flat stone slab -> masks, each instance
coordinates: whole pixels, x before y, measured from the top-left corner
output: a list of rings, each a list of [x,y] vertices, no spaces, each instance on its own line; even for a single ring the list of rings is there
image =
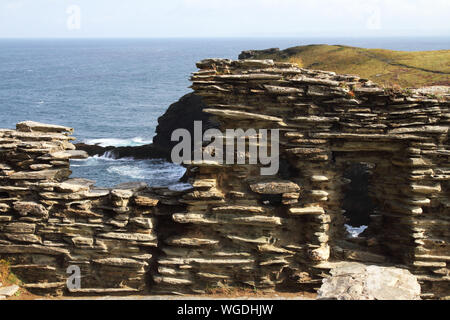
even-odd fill
[[[23,122],[17,123],[16,127],[18,131],[27,132],[33,132],[37,131],[42,132],[54,132],[58,133],[65,132],[73,133],[73,128],[63,126],[47,124],[37,122],[33,121],[25,121]]]
[[[264,115],[245,112],[241,111],[224,109],[218,109],[208,108],[203,110],[204,112],[230,119],[243,120],[248,119],[258,121],[268,121],[279,122],[283,120],[282,118],[271,116]]]
[[[9,297],[14,295],[20,288],[20,287],[16,285],[13,285],[9,286],[0,288],[0,296],[2,296]]]
[[[318,299],[349,300],[420,300],[421,288],[415,276],[411,274],[408,270],[394,267],[384,267],[373,265],[367,265],[359,263],[343,262],[335,266],[331,271],[331,277],[323,280],[323,283],[318,292]]]
[[[300,187],[295,183],[291,181],[279,180],[272,181],[263,181],[251,184],[250,185],[250,189],[254,192],[260,194],[279,194],[296,192],[300,190]]]

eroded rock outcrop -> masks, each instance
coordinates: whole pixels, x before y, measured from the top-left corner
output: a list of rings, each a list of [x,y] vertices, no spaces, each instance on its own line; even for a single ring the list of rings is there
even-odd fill
[[[158,118],[158,125],[156,129],[156,134],[151,144],[141,146],[119,147],[110,146],[104,147],[97,145],[92,145],[81,143],[76,144],[76,148],[87,152],[90,156],[107,154],[112,157],[117,158],[152,159],[156,159],[160,158],[170,160],[170,154],[173,147],[177,142],[171,141],[172,132],[177,129],[186,129],[194,136],[194,121],[202,121],[203,125],[203,132],[208,129],[217,127],[217,123],[211,120],[211,115],[202,111],[206,106],[201,97],[193,93],[189,93],[181,98],[176,103],[172,104],[162,116]]]

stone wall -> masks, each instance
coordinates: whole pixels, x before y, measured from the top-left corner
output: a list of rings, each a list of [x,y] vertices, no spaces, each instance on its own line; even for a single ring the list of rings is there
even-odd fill
[[[17,125],[17,130],[0,130],[0,257],[11,262],[13,272],[23,280],[27,289],[38,294],[54,294],[71,293],[76,294],[115,293],[130,294],[146,290],[152,279],[147,274],[154,264],[153,255],[157,246],[157,239],[155,231],[155,207],[164,197],[156,197],[156,193],[170,193],[163,189],[150,190],[146,184],[135,183],[123,184],[111,189],[100,189],[93,187],[93,182],[85,179],[69,179],[69,159],[87,158],[85,151],[74,150],[70,135],[73,129],[59,126],[45,125],[33,122],[24,122]],[[81,268],[81,289],[67,291],[66,286],[67,268],[73,264]]]
[[[74,294],[151,292],[156,293],[204,293],[210,288],[228,286],[248,287],[260,290],[316,290],[335,262],[345,260],[406,267],[419,276],[425,298],[449,296],[449,198],[449,161],[448,132],[450,111],[448,100],[402,91],[385,90],[366,80],[353,76],[301,69],[291,64],[266,61],[209,59],[198,63],[199,71],[192,76],[194,92],[209,106],[205,110],[222,129],[280,129],[280,170],[276,176],[260,176],[260,164],[222,164],[211,161],[192,163],[186,170],[192,189],[182,192],[136,184],[119,185],[112,189],[97,189],[87,180],[69,179],[69,158],[86,157],[70,143],[70,128],[26,122],[17,125],[17,130],[0,130],[0,258],[10,258],[15,273],[22,277],[31,290],[68,294],[65,284],[67,266],[78,265],[82,270],[82,289],[70,291]],[[343,176],[346,168],[353,163],[365,163],[370,172],[369,192],[375,206],[367,233],[355,239],[346,239],[342,205],[347,181]]]
[[[232,251],[238,249],[251,258],[249,263],[256,286],[272,288],[283,282],[295,283],[299,288],[319,283],[331,260],[356,260],[375,263],[402,264],[418,275],[425,294],[449,295],[449,180],[450,176],[448,134],[450,113],[448,100],[407,91],[384,90],[371,82],[352,75],[337,75],[333,73],[301,69],[292,64],[245,60],[237,61],[209,59],[198,63],[199,71],[192,76],[194,93],[203,97],[209,108],[204,111],[215,115],[223,130],[227,128],[276,128],[280,130],[280,153],[283,166],[277,177],[260,179],[256,166],[199,166],[195,175],[204,178],[216,178],[216,190],[220,190],[218,203],[208,203],[208,207],[189,209],[199,215],[190,223],[197,227],[196,232]],[[345,181],[342,176],[347,165],[364,161],[371,168],[369,190],[376,207],[372,214],[367,236],[349,241],[345,240],[342,203]],[[265,201],[275,193],[280,200],[272,205],[264,205]],[[230,277],[234,271],[221,269],[218,276]],[[222,219],[227,221],[227,228],[223,228]],[[206,265],[202,265],[194,271],[199,272]]]

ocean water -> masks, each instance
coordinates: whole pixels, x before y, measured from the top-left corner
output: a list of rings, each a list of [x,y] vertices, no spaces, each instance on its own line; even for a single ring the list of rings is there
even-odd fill
[[[74,127],[77,141],[95,144],[121,146],[134,146],[151,143],[157,123],[157,118],[163,114],[169,105],[190,91],[189,75],[196,70],[195,63],[201,59],[215,57],[236,59],[242,50],[278,47],[282,49],[298,45],[326,43],[398,50],[428,50],[449,49],[449,38],[372,38],[368,39],[348,38],[255,38],[251,39],[75,39],[71,40],[51,39],[0,39],[0,128],[13,128],[18,121],[30,120]],[[138,161],[131,159],[117,160],[104,156],[90,158],[83,161],[72,161],[72,177],[83,177],[95,180],[98,186],[109,186],[128,181],[144,181],[151,185],[180,185],[176,182],[185,173],[183,168],[160,160]]]

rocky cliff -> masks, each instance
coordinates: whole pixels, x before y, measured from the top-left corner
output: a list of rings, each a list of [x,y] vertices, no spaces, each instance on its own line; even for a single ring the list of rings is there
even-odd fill
[[[170,155],[172,148],[176,143],[171,141],[171,135],[174,130],[181,128],[189,131],[193,136],[193,131],[194,121],[202,121],[203,125],[203,131],[212,128],[217,127],[217,123],[213,122],[209,114],[202,112],[206,106],[203,102],[201,97],[190,93],[180,98],[180,100],[170,106],[162,116],[158,118],[158,125],[156,129],[156,134],[153,139],[153,143],[148,145],[129,147],[104,147],[97,145],[91,145],[80,143],[75,145],[78,150],[86,151],[90,156],[97,155],[102,155],[107,152],[116,159],[122,158],[147,159],[155,159],[160,158],[170,160]]]

